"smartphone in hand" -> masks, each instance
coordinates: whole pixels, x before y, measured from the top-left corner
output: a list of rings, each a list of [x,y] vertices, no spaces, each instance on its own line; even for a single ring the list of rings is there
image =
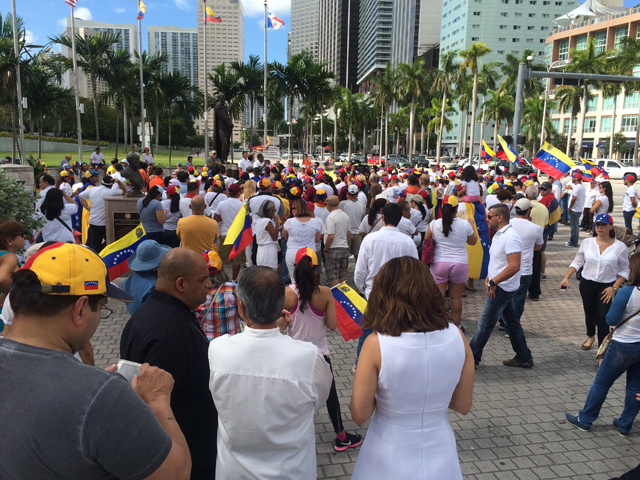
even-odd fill
[[[569,287],[567,285],[563,285],[560,287],[560,291],[567,291]]]
[[[136,375],[140,375],[141,364],[125,360],[120,360],[117,365],[116,373],[121,374],[130,384],[135,374]]]

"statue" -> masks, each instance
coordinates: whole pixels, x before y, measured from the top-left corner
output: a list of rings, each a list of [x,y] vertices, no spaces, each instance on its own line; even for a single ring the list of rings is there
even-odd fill
[[[143,197],[142,189],[144,188],[144,181],[140,173],[140,158],[138,153],[134,152],[127,153],[127,157],[128,167],[122,172],[122,177],[128,180],[132,190],[125,196],[132,197]]]
[[[218,102],[214,108],[215,129],[214,136],[214,143],[217,147],[217,157],[222,163],[226,163],[230,150],[230,142],[232,131],[234,126],[231,121],[225,101],[225,96],[221,93],[218,97]]]

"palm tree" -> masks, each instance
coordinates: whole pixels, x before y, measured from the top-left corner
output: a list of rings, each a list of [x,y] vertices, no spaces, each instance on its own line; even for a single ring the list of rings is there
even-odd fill
[[[385,120],[385,144],[384,157],[388,159],[389,151],[388,145],[389,111],[392,103],[396,98],[396,90],[397,72],[392,66],[390,62],[387,62],[384,73],[376,78],[374,85],[371,92],[374,98],[374,107],[382,109]]]
[[[537,95],[525,99],[523,108],[522,121],[523,126],[522,131],[527,139],[526,143],[532,152],[532,154],[536,154],[536,142],[539,135],[542,130],[542,120],[544,116],[544,99]],[[545,129],[548,131],[554,131],[550,117],[546,115],[545,120]],[[547,109],[553,109],[557,106],[556,102],[552,100],[547,100]]]
[[[291,123],[293,113],[293,107],[295,100],[299,98],[301,87],[301,81],[303,74],[305,59],[309,56],[307,52],[303,51],[291,57],[285,66],[277,61],[269,65],[271,73],[271,85],[280,92],[288,97],[287,103],[288,111],[287,117],[289,120],[291,134],[293,125]],[[334,138],[334,151],[336,146],[336,138]],[[291,137],[289,137],[289,145],[291,148]]]
[[[404,63],[400,63],[397,67],[398,77],[397,84],[398,94],[401,96],[410,96],[411,100],[410,120],[409,129],[410,135],[409,146],[409,162],[411,165],[414,147],[415,137],[414,133],[415,119],[415,108],[417,99],[423,97],[428,88],[426,81],[426,75],[424,69],[424,59],[420,58],[411,65]]]
[[[460,114],[460,119],[459,144],[458,151],[461,156],[465,154],[466,150],[467,131],[468,119],[469,105],[471,101],[473,93],[473,84],[463,71],[462,77],[456,86],[457,101]]]
[[[559,86],[556,92],[555,98],[558,102],[560,112],[564,113],[568,111],[570,112],[569,124],[567,133],[567,144],[565,153],[568,157],[570,152],[571,139],[573,132],[573,123],[575,118],[580,110],[581,104],[582,87]]]
[[[431,89],[432,92],[440,92],[442,98],[441,105],[447,105],[447,97],[451,95],[455,85],[459,80],[461,75],[460,66],[456,59],[459,51],[455,49],[442,54],[440,58],[440,67],[435,74]],[[439,162],[442,142],[442,135],[438,134],[438,139],[436,155],[436,161]],[[440,128],[436,131],[441,132],[444,126],[445,116],[445,110],[441,108]]]
[[[339,111],[339,120],[342,124],[343,127],[348,126],[348,158],[347,162],[350,163],[351,159],[353,132],[353,127],[358,121],[360,113],[360,105],[363,96],[359,93],[354,95],[349,88],[341,88],[341,98],[336,102],[336,106]]]
[[[521,57],[519,58],[512,54],[507,54],[505,63],[500,66],[502,72],[505,77],[499,88],[504,90],[505,89],[515,98],[519,64],[524,63],[526,68],[536,71],[543,71],[547,68],[539,62],[534,60],[535,52],[530,49],[525,49]],[[539,95],[543,87],[540,79],[534,78],[525,81],[524,88],[524,98],[535,95]]]
[[[445,117],[444,123],[439,123],[443,113],[448,113],[455,112],[455,109],[448,104],[445,109],[442,108],[442,104],[440,100],[436,98],[432,99],[431,116],[434,117],[429,123],[427,127],[429,131],[432,130],[440,135],[440,126],[446,131],[450,131],[453,127],[453,123],[450,119]]]
[[[598,74],[605,71],[605,59],[608,52],[596,52],[595,38],[589,38],[585,50],[570,49],[569,56],[571,62],[567,68],[568,71],[585,73]],[[594,82],[585,79],[583,86],[582,103],[580,110],[580,118],[578,126],[577,148],[575,154],[578,161],[581,155],[584,130],[584,125],[585,117],[588,105],[589,93],[589,85]]]
[[[490,62],[490,63],[482,65],[478,77],[478,93],[482,94],[482,107],[481,128],[480,134],[481,142],[484,140],[484,131],[486,124],[486,116],[485,99],[489,89],[495,90],[500,76],[498,72],[499,62]]]
[[[148,55],[143,51],[142,56],[144,89],[146,98],[152,100],[147,103],[147,109],[150,110],[155,117],[155,146],[154,153],[158,152],[159,124],[160,114],[163,113],[163,107],[162,92],[157,83],[158,76],[167,71],[167,65],[170,57],[165,53],[158,53],[154,55]],[[139,73],[140,59],[138,53],[134,53],[136,61],[132,66]]]
[[[515,99],[507,91],[499,89],[497,91],[490,89],[486,92],[492,97],[485,102],[487,119],[494,121],[493,150],[495,151],[497,147],[497,138],[500,125],[503,120],[507,120],[512,116],[515,105]]]
[[[474,42],[468,49],[460,52],[460,56],[465,59],[460,66],[461,69],[469,68],[473,76],[473,88],[471,120],[470,145],[469,161],[473,160],[473,155],[475,136],[475,129],[478,87],[478,59],[492,51],[484,42]]]
[[[94,108],[94,116],[96,132],[96,146],[100,144],[98,103],[97,94],[97,83],[99,79],[103,79],[107,77],[110,66],[108,52],[113,49],[113,45],[121,41],[120,35],[107,32],[100,32],[93,36],[89,37],[83,37],[77,34],[75,39],[76,47],[76,54],[78,55],[77,66],[82,69],[85,74],[89,75],[91,84]],[[49,39],[54,43],[67,47],[68,49],[72,49],[72,39],[64,35],[53,37]],[[72,68],[72,59],[64,57],[69,70]]]
[[[263,66],[260,62],[260,57],[256,55],[250,55],[247,63],[235,61],[231,63],[231,70],[238,75],[241,82],[240,86],[242,94],[248,98],[250,107],[250,124],[251,138],[253,138],[254,132],[254,111],[256,102],[263,100],[263,86],[264,73]],[[252,148],[251,142],[249,142],[249,148]]]
[[[390,115],[390,122],[391,128],[395,131],[394,135],[396,140],[396,154],[400,153],[399,149],[400,137],[401,132],[405,131],[409,127],[410,119],[409,120],[410,112],[410,108],[406,107],[399,109],[397,113]]]

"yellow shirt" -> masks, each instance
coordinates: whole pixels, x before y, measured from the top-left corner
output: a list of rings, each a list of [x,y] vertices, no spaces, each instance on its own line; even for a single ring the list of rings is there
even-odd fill
[[[219,234],[218,223],[214,220],[203,215],[192,215],[188,217],[182,218],[178,221],[176,233],[182,242],[182,247],[191,249],[198,253],[201,253],[208,250],[213,250],[217,251],[216,244]]]
[[[534,206],[531,210],[530,216],[534,224],[540,226],[544,230],[547,225],[549,217],[549,213],[547,207],[536,200],[531,201]]]
[[[289,200],[279,195],[276,195],[277,198],[281,200],[285,213],[285,217],[288,218],[289,218],[290,210],[290,204]]]
[[[112,164],[107,170],[107,175],[113,175],[116,171],[115,167]]]

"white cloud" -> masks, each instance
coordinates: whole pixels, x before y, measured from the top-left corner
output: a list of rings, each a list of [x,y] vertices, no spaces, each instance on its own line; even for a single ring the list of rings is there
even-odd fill
[[[67,23],[66,18],[60,18],[56,23],[58,30],[58,31],[62,31],[66,29],[67,27]]]
[[[117,13],[121,14],[126,12],[126,9],[122,8],[116,8],[113,10]]]
[[[191,8],[191,2],[190,2],[186,0],[174,0],[174,3],[177,8],[181,10],[190,10]]]
[[[38,36],[34,35],[32,31],[27,29],[25,31],[25,41],[27,45],[29,44],[33,44],[38,40]]]
[[[291,0],[269,0],[268,9],[277,16],[289,16],[291,9]],[[253,1],[243,1],[244,13],[245,17],[251,17],[264,14],[264,3],[261,1],[251,0]]]
[[[90,10],[88,8],[84,7],[76,7],[74,16],[79,19],[86,20],[93,20],[92,14]]]

